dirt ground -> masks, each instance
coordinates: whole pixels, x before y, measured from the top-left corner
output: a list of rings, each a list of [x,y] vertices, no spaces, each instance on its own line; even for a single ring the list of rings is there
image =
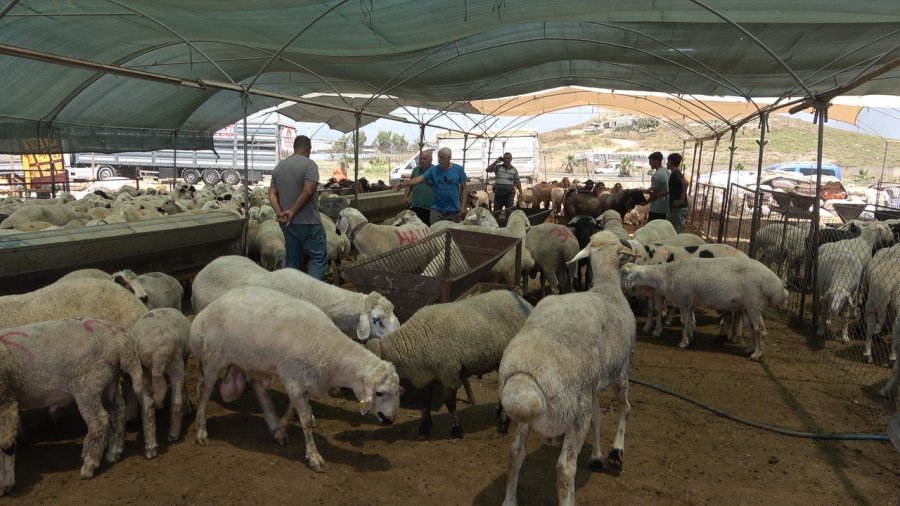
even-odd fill
[[[167,414],[159,414],[160,457],[145,460],[139,434],[131,430],[123,459],[113,466],[104,463],[93,480],[79,481],[81,441],[86,429],[75,412],[54,426],[42,411],[26,413],[17,458],[17,485],[5,504],[318,504],[341,505],[456,504],[493,505],[503,500],[511,435],[497,436],[494,421],[497,398],[496,374],[472,380],[477,405],[461,404],[460,418],[467,435],[462,443],[449,443],[449,418],[443,409],[435,417],[432,440],[416,441],[419,411],[407,403],[397,424],[382,427],[373,416],[361,417],[354,400],[343,394],[312,401],[320,425],[314,438],[330,469],[326,474],[315,474],[305,463],[302,430],[293,424],[288,447],[281,447],[272,440],[251,394],[225,406],[215,395],[209,409],[210,447],[195,446],[193,418],[187,419],[183,441],[166,444]],[[633,411],[627,428],[625,468],[621,474],[592,472],[586,467],[592,443],[590,435],[579,457],[576,494],[579,504],[899,504],[900,456],[890,443],[819,441],[782,436],[726,420],[676,398],[632,384],[630,395]],[[697,343],[687,352],[676,349],[680,331],[668,327],[660,340],[639,337],[633,377],[674,389],[736,415],[779,426],[811,431],[883,433],[894,403],[877,398],[876,391],[887,376],[886,367],[843,363],[837,342],[816,351],[774,315],[769,316],[770,343],[765,363],[753,363],[742,355],[742,346],[713,344],[717,324],[711,316],[698,315]],[[533,437],[522,472],[519,495],[521,505],[555,504],[555,464],[560,447],[543,447]],[[602,446],[608,451],[617,418],[612,396],[605,397]],[[279,411],[287,405],[287,397],[279,390],[274,397]],[[192,358],[189,380],[193,398],[197,367]]]

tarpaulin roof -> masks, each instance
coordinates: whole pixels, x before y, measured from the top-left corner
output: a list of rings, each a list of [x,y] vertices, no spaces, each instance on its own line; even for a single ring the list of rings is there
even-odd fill
[[[572,85],[686,95],[757,97],[822,96],[853,86],[855,94],[897,94],[900,81],[900,11],[896,0],[839,1],[835,0],[634,0],[578,0],[549,2],[545,0],[450,1],[446,0],[259,0],[255,2],[158,0],[7,0],[0,11],[0,152],[32,152],[50,139],[54,149],[115,151],[164,147],[209,148],[213,131],[243,116],[288,100],[319,105],[301,97],[314,92],[386,95],[425,102],[464,103]],[[360,109],[346,102],[338,108],[351,113]]]
[[[788,112],[789,105],[779,106],[776,98],[754,98],[752,102],[738,97],[680,96],[660,93],[595,89],[571,86],[511,97],[473,101],[469,104],[484,115],[529,117],[578,106],[589,105],[626,113],[639,113],[660,119],[677,129],[682,136],[705,136],[726,125],[731,125],[764,109],[776,112]],[[828,118],[855,125],[860,112],[866,107],[900,107],[900,96],[843,96],[835,98],[828,109]]]

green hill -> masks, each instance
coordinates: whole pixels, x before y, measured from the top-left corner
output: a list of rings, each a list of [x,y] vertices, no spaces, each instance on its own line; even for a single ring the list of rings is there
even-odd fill
[[[582,131],[585,125],[605,119],[610,115],[602,115],[586,123],[545,133],[540,136],[543,168],[548,172],[558,172],[565,163],[567,156],[590,152],[632,152],[649,153],[655,151],[666,153],[683,151],[689,165],[693,152],[693,142],[685,144],[672,128],[664,125],[642,131],[626,130],[605,130],[589,133]],[[879,137],[828,127],[826,123],[823,152],[824,161],[836,163],[845,169],[843,178],[877,181],[884,163],[886,181],[900,181],[900,142],[889,142],[885,158],[885,142]],[[817,126],[807,121],[777,115],[770,117],[766,148],[763,161],[764,166],[779,162],[792,161],[815,160],[817,145]],[[758,160],[757,141],[759,137],[758,121],[745,126],[738,131],[734,161],[736,168],[740,164],[749,169],[756,168]],[[730,136],[721,139],[715,160],[715,170],[727,170]],[[711,163],[714,141],[704,142],[702,171],[708,171]],[[646,159],[634,160],[639,167],[646,163]],[[576,172],[586,169],[582,166]]]

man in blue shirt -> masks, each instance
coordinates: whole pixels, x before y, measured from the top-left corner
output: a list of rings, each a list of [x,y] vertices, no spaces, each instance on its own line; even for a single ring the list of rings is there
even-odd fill
[[[434,189],[434,197],[430,217],[431,224],[444,220],[457,222],[465,216],[466,210],[462,205],[467,194],[466,185],[466,176],[462,166],[451,163],[452,151],[445,147],[438,150],[438,164],[432,166],[421,175],[409,179],[394,186],[394,191],[420,184],[426,181],[432,182]]]

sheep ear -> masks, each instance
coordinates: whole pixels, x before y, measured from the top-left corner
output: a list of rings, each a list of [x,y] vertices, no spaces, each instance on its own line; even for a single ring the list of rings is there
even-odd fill
[[[121,275],[116,275],[113,280],[115,283],[128,289],[131,289],[130,285],[126,282],[125,278]]]
[[[371,330],[368,314],[364,313],[359,315],[359,320],[357,330],[357,339],[360,341],[365,341],[369,338]]]
[[[336,224],[336,235],[346,234],[348,226],[347,221],[345,217],[341,216],[338,220]]]
[[[573,263],[581,259],[590,257],[590,253],[589,248],[588,246],[580,251],[570,260],[566,263]]]

